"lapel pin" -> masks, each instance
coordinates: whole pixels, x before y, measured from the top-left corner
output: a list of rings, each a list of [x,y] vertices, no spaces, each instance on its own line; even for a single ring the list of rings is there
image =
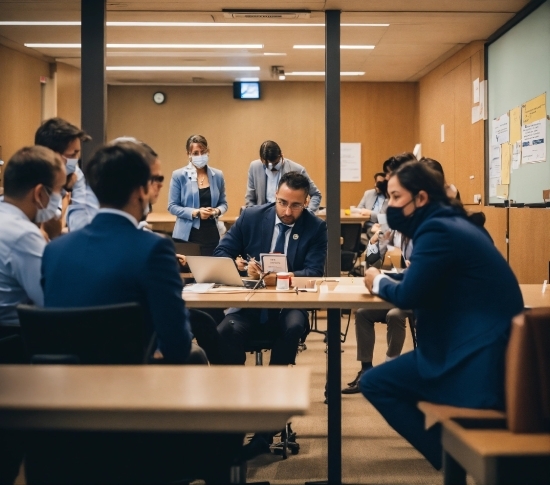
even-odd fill
[[[293,237],[294,240],[298,240],[299,239],[299,235],[298,234],[294,234]]]

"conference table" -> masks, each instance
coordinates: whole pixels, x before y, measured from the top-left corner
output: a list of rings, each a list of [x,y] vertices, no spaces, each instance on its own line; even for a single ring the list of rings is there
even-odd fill
[[[328,355],[327,390],[328,412],[328,484],[340,484],[342,480],[341,390],[341,309],[356,309],[368,307],[374,309],[390,309],[392,305],[376,296],[370,294],[363,284],[363,278],[342,277],[338,278],[302,278],[293,278],[293,286],[305,289],[306,285],[316,285],[316,290],[302,291],[298,290],[280,291],[273,289],[265,289],[252,291],[240,290],[232,290],[203,293],[183,292],[187,308],[225,308],[229,307],[250,308],[272,308],[317,309],[327,310],[327,333]]]
[[[172,233],[175,226],[176,216],[169,213],[157,213],[153,212],[148,214],[147,219],[147,223],[156,231],[160,231]],[[349,213],[349,210],[341,209],[340,220],[342,224],[349,224],[358,223],[363,224],[368,218],[357,213]],[[227,229],[228,229],[234,224],[238,217],[239,216],[229,216],[225,214],[218,219],[218,220],[224,223]],[[325,221],[326,214],[321,213],[316,215]]]
[[[0,429],[35,430],[141,431],[156,432],[236,432],[243,433],[283,428],[290,417],[305,414],[309,406],[309,380],[310,372],[308,368],[221,366],[176,366],[158,365],[138,366],[5,365],[0,367]],[[295,381],[304,382],[304,386],[295,387]],[[275,386],[278,393],[271,392]]]
[[[187,308],[225,308],[229,307],[252,308],[279,308],[322,309],[327,310],[328,373],[327,378],[328,424],[328,484],[342,484],[341,385],[341,342],[340,338],[341,324],[340,309],[357,309],[361,308],[388,309],[394,306],[376,296],[369,294],[361,277],[320,278],[303,278],[293,278],[293,285],[298,289],[315,283],[318,291],[278,291],[274,289],[265,289],[252,291],[240,290],[233,290],[203,293],[195,293],[183,292]],[[520,285],[526,308],[535,307],[550,306],[550,289],[543,294],[541,285]]]

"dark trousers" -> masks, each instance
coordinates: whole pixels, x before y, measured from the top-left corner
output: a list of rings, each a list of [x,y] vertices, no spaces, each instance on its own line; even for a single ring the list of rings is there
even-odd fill
[[[462,407],[486,409],[504,409],[504,355],[506,342],[499,342],[476,352],[440,377],[428,379],[421,376],[417,364],[417,350],[405,354],[394,360],[375,367],[362,375],[359,384],[360,390],[393,428],[427,458],[436,469],[441,469],[442,453],[440,424],[425,430],[423,413],[417,408],[417,402],[424,401]]]
[[[218,331],[224,344],[226,363],[232,365],[244,364],[246,359],[245,348],[247,340],[253,338],[265,338],[274,339],[271,355],[270,365],[283,365],[294,364],[300,338],[305,334],[308,324],[307,311],[293,309],[267,310],[267,323],[262,323],[262,310],[254,309],[243,309],[238,312],[227,315],[218,327]]]

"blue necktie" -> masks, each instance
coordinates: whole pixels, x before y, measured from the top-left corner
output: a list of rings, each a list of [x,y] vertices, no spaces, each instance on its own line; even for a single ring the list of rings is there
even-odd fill
[[[278,253],[285,254],[285,238],[287,230],[291,228],[288,226],[282,223],[278,223],[277,225],[279,229],[279,231],[275,246],[273,252]]]

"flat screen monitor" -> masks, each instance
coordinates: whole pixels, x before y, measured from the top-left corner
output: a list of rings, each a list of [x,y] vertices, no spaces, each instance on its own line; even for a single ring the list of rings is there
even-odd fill
[[[260,99],[260,83],[256,81],[257,82],[246,82],[233,82],[233,95],[234,99],[255,100]]]

